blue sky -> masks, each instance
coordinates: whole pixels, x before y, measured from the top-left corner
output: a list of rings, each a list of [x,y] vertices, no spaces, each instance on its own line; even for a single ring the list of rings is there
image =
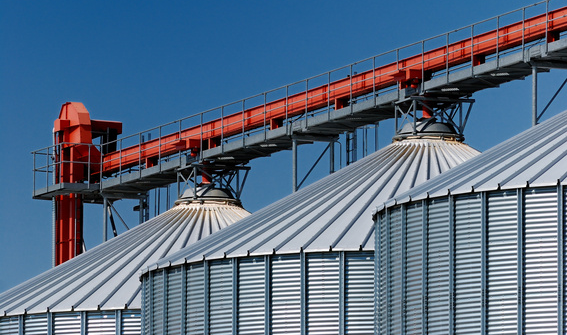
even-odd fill
[[[513,10],[533,2],[478,0],[474,2],[447,0],[429,2],[410,0],[402,2],[366,1],[201,1],[41,1],[0,1],[0,110],[2,118],[0,136],[3,161],[0,170],[0,293],[50,268],[51,264],[51,202],[32,199],[32,151],[52,144],[52,124],[65,101],[83,102],[93,118],[121,121],[127,135],[322,73],[362,59]],[[480,150],[484,150],[531,126],[531,78],[475,94],[476,102],[465,134],[470,145]],[[244,206],[253,212],[291,192],[291,152],[283,152],[254,162],[243,196]],[[85,227],[87,248],[100,243],[102,214],[100,206],[91,205],[86,208]],[[566,77],[565,69],[539,75],[541,109]],[[562,92],[545,118],[567,109],[567,94]],[[393,132],[393,125],[386,123],[380,127],[380,146],[388,144]],[[300,148],[301,162],[312,162],[321,147]],[[300,166],[300,173],[305,173],[309,167],[307,163]],[[317,170],[317,176],[325,175],[326,166]],[[557,7],[566,3],[555,0],[550,5]],[[132,206],[128,204],[121,209],[127,213]]]

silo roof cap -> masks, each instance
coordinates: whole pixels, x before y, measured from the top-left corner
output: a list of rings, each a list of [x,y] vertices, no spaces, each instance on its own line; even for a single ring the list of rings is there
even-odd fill
[[[256,212],[250,216],[214,235],[161,260],[158,264],[159,268],[214,259],[281,254],[296,254],[300,252],[351,251],[374,251],[374,226],[371,219],[372,211],[376,206],[391,197],[452,168],[472,157],[480,153],[466,144],[453,140],[444,140],[440,138],[417,138],[397,141],[362,159]],[[144,272],[153,270],[148,268]]]
[[[499,144],[465,163],[410,190],[393,197],[382,205],[375,208],[375,213],[398,204],[430,198],[476,192],[534,187],[554,186],[560,184],[565,185],[567,181],[567,110]]]
[[[17,315],[51,312],[101,310],[141,309],[141,284],[139,280],[139,272],[149,266],[154,266],[161,258],[169,255],[188,245],[219,231],[250,214],[250,213],[236,203],[220,203],[216,201],[197,201],[180,203],[167,211],[91,249],[86,252],[27,281],[7,291],[0,294],[0,315]],[[217,200],[224,192],[214,192]]]

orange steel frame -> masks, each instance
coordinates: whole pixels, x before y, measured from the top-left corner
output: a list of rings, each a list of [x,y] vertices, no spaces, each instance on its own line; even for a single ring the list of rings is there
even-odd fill
[[[262,127],[278,128],[285,119],[332,105],[337,109],[344,107],[347,101],[397,84],[401,88],[414,87],[435,72],[471,62],[472,66],[482,64],[487,56],[547,37],[548,42],[558,39],[560,32],[567,30],[567,6],[559,9],[443,46],[339,80],[232,114],[129,147],[102,154],[92,144],[92,132],[96,129],[121,129],[121,124],[117,122],[90,120],[88,113],[81,103],[68,103],[63,106],[60,116],[55,122],[56,142],[60,144],[69,143],[80,143],[80,145],[64,145],[58,159],[61,163],[58,168],[59,182],[80,182],[90,178],[110,175],[141,164],[150,167],[158,163],[159,159],[184,151],[197,152],[201,149],[209,149],[220,145],[222,139]],[[56,207],[57,265],[81,253],[82,233],[82,200],[80,195],[71,194],[56,197]]]

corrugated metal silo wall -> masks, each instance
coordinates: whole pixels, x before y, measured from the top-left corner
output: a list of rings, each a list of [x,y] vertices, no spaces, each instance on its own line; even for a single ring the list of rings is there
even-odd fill
[[[0,317],[0,335],[44,335],[48,334],[52,335],[65,334],[87,334],[91,335],[116,334],[131,335],[140,334],[141,315],[139,310],[117,310],[113,311],[95,311],[46,313],[36,314],[22,314],[17,316],[5,317]]]
[[[484,192],[422,200],[386,208],[376,215],[376,237],[378,245],[376,249],[377,325],[380,334],[564,334],[567,318],[566,279],[565,211],[567,195],[563,186]]]
[[[150,271],[143,276],[143,327],[146,334],[169,334],[176,332],[191,334],[339,334],[374,334],[374,252],[348,252],[320,252],[235,258],[206,261]]]

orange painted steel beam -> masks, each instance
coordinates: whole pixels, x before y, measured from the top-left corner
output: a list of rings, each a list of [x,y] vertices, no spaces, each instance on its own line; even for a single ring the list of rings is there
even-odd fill
[[[558,38],[558,32],[567,30],[567,7],[559,9],[512,24],[407,58],[321,86],[236,113],[149,141],[104,155],[102,172],[107,175],[137,165],[148,160],[154,160],[174,154],[180,151],[199,149],[204,144],[204,148],[211,147],[206,143],[218,143],[218,139],[237,135],[249,130],[270,125],[279,124],[281,120],[325,107],[338,101],[363,95],[398,84],[403,87],[422,80],[423,74],[438,71],[469,62],[475,65],[483,62],[486,56],[546,37],[546,19],[548,19],[547,34],[553,38]]]

